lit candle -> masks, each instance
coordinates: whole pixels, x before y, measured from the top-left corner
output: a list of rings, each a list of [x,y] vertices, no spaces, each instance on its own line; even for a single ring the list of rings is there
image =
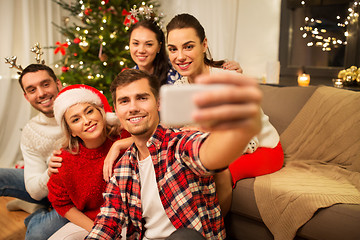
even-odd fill
[[[308,74],[302,73],[304,74],[299,75],[298,78],[298,85],[301,86],[308,86],[310,82],[310,75]]]
[[[338,88],[342,88],[343,87],[343,83],[342,79],[333,79],[333,86]]]

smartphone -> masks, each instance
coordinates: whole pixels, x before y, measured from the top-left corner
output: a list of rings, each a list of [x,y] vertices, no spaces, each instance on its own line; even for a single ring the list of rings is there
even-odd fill
[[[217,90],[226,86],[225,84],[186,84],[182,85],[163,85],[160,90],[160,121],[164,124],[170,126],[181,126],[193,123],[192,112],[198,107],[194,104],[193,97],[196,93],[207,91],[212,91]]]

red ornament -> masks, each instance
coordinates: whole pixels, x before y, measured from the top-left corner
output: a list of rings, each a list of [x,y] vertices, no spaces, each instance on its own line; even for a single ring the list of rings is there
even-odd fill
[[[76,57],[78,54],[76,53],[72,54]]]
[[[89,15],[92,13],[92,9],[90,8],[88,8],[84,10],[84,14],[88,16]]]
[[[78,44],[82,41],[78,38],[76,38],[72,41],[76,44]]]
[[[64,66],[61,68],[62,72],[66,73],[64,72],[66,72],[70,69],[69,68],[68,66]]]
[[[59,41],[55,43],[57,44],[56,45],[60,46],[58,47],[54,50],[54,54],[56,54],[60,51],[62,55],[65,55],[65,51],[67,51],[64,49],[68,47],[68,44],[66,43],[60,43]]]

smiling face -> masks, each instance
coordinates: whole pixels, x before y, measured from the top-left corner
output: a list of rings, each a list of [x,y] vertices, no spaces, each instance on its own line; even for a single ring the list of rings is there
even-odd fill
[[[89,103],[78,103],[68,108],[64,115],[65,120],[71,132],[70,134],[74,137],[78,137],[81,138],[85,146],[90,149],[92,148],[96,148],[102,145],[106,139],[104,128],[105,128],[105,123],[104,118],[100,111],[93,105]]]
[[[38,70],[40,71],[26,73],[22,79],[22,83],[24,90],[24,95],[28,102],[37,110],[43,113],[48,117],[54,117],[53,111],[53,107],[54,101],[59,92],[61,88],[61,83],[58,79],[54,80],[48,73],[47,71],[43,70]]]
[[[160,44],[157,39],[155,33],[147,28],[140,26],[132,31],[130,38],[130,52],[132,58],[139,67],[139,69],[146,71],[152,74],[154,70],[153,62],[157,54],[160,50]]]
[[[151,137],[159,123],[159,118],[158,111],[159,107],[158,102],[151,90],[148,79],[142,78],[123,86],[117,87],[116,92],[115,111],[120,121],[122,126],[131,134],[136,138],[141,138],[147,141]]]
[[[207,68],[204,62],[204,55],[206,51],[207,47],[207,42],[206,37],[202,43],[196,33],[196,31],[192,28],[178,28],[171,30],[168,34],[168,45],[169,57],[172,64],[175,69],[183,76],[188,77],[189,82],[193,82],[194,78],[199,75],[206,72]]]

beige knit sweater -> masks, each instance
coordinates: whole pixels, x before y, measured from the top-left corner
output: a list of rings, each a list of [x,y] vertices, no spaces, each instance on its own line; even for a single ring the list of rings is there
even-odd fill
[[[257,205],[263,220],[274,236],[275,240],[286,240],[294,238],[298,229],[309,220],[318,209],[330,206],[339,203],[360,204],[360,93],[341,90],[335,88],[322,86],[318,88],[293,121],[280,137],[285,154],[285,166],[278,172],[256,178],[254,188]]]

